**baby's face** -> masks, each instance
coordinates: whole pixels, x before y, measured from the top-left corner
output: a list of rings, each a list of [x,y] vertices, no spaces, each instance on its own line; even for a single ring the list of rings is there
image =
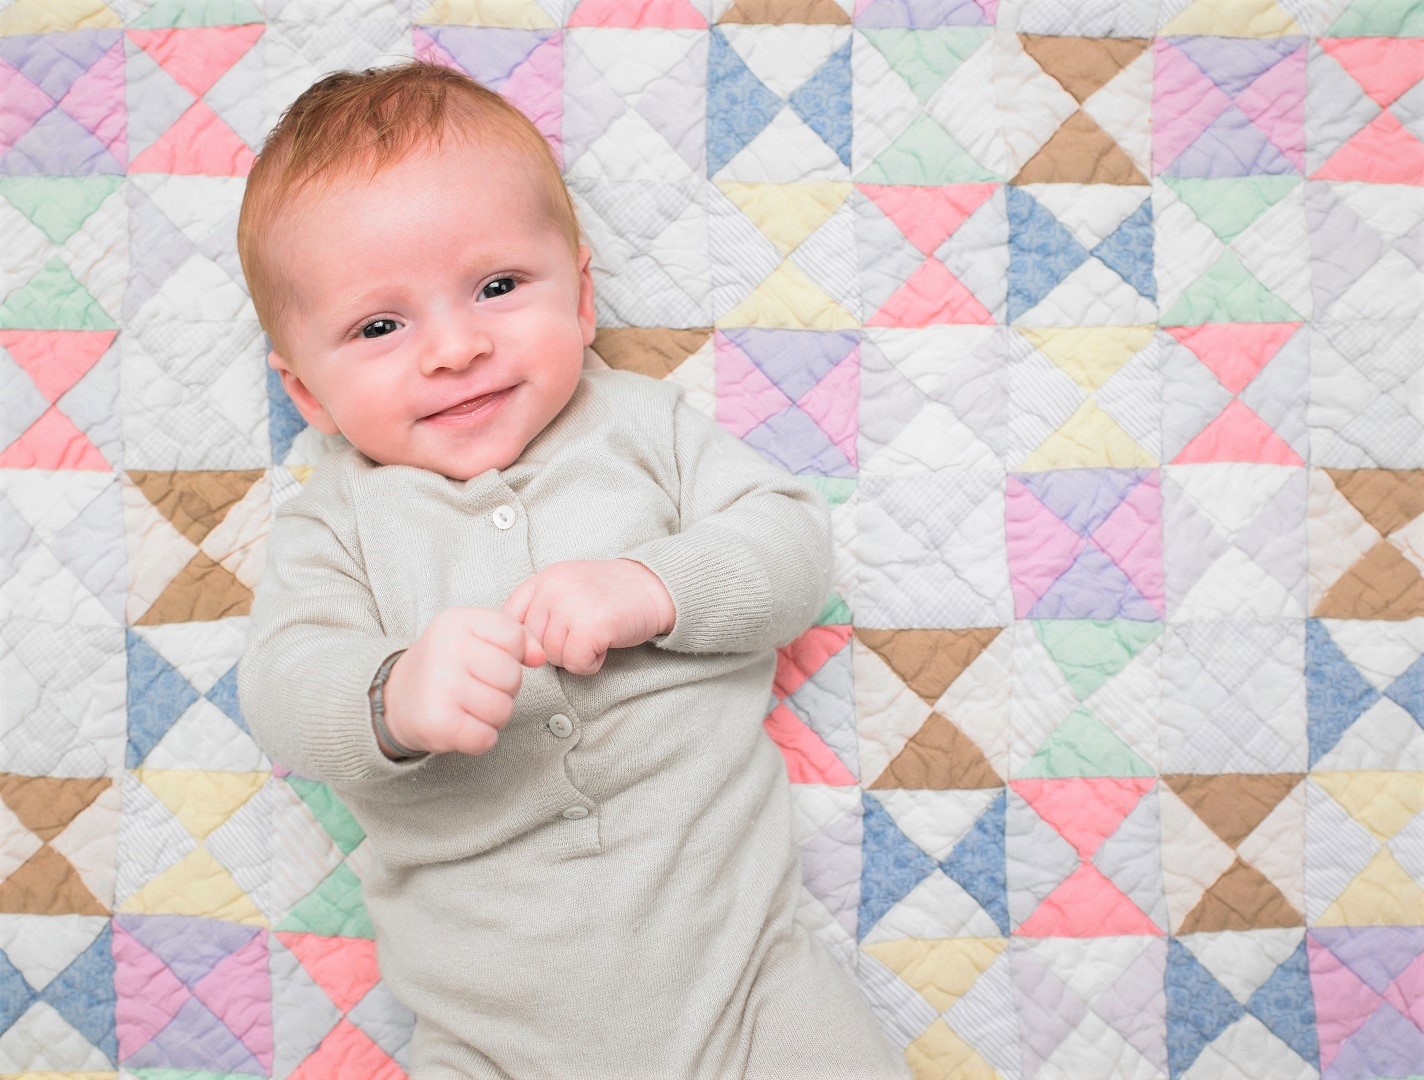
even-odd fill
[[[442,149],[422,151],[368,179],[358,175],[302,196],[278,223],[272,253],[287,280],[295,283],[295,300],[281,327],[285,354],[269,358],[301,413],[320,431],[340,434],[378,463],[415,465],[461,481],[509,465],[571,399],[595,326],[588,250],[575,254],[539,198],[531,170],[510,153],[454,143]]]

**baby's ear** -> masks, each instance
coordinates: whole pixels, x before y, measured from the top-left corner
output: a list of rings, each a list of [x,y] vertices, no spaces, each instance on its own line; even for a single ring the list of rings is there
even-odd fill
[[[311,426],[326,435],[339,434],[339,429],[324,406],[298,376],[291,364],[273,349],[268,356],[269,366],[279,374],[284,388],[298,410]]]
[[[596,328],[593,283],[591,272],[591,251],[587,245],[580,245],[577,260],[579,291],[577,315],[583,334],[583,343],[586,348],[591,345],[595,335]]]

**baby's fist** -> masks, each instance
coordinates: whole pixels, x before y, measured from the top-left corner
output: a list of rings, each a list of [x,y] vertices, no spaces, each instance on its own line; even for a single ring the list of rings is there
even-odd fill
[[[440,613],[410,648],[394,663],[384,689],[385,721],[391,737],[407,749],[432,753],[459,752],[474,755],[485,753],[495,745],[499,732],[510,720],[525,666],[543,665],[546,657],[537,640],[517,621],[498,611],[474,608],[451,608]]]
[[[634,647],[672,629],[676,616],[674,602],[660,578],[643,564],[626,559],[594,561],[572,561],[553,564],[522,583],[511,594],[502,611],[522,623],[542,646],[549,662],[575,674],[592,674],[601,669],[610,648]]]

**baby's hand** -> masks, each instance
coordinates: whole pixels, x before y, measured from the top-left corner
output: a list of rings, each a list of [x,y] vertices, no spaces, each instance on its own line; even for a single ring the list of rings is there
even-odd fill
[[[593,674],[600,669],[610,648],[634,647],[671,630],[677,613],[671,597],[658,575],[640,563],[625,559],[598,561],[572,561],[553,564],[522,583],[511,594],[502,609],[505,614],[520,621],[541,645],[550,662],[574,674]]]
[[[410,750],[438,753],[454,751],[472,755],[484,754],[496,744],[498,733],[512,717],[514,699],[522,682],[523,666],[538,667],[547,659],[537,640],[518,621],[499,611],[474,608],[449,608],[435,617],[420,637],[394,664],[384,689],[385,721],[392,738]]]

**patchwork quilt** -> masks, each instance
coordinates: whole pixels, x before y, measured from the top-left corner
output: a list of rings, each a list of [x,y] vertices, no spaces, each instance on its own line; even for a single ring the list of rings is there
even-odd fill
[[[279,110],[321,73],[424,54],[472,73],[525,109],[559,154],[595,256],[600,326],[590,361],[679,381],[691,400],[764,455],[814,479],[834,508],[837,590],[814,628],[782,652],[765,728],[786,756],[804,875],[802,917],[854,976],[919,1078],[1405,1078],[1424,1069],[1424,0],[161,0],[0,0],[0,1075],[106,1078],[395,1078],[404,1074],[411,1018],[382,985],[359,889],[370,860],[361,830],[328,789],[269,762],[248,736],[233,676],[274,506],[294,494],[324,450],[273,381],[235,256],[234,225],[245,173]]]

